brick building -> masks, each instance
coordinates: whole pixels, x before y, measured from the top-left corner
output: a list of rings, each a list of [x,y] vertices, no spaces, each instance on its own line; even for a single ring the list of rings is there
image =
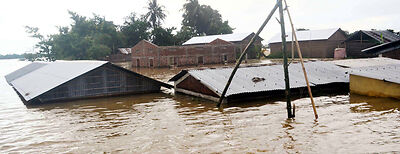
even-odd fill
[[[236,58],[238,58],[251,39],[255,34],[250,32],[248,33],[240,33],[226,34],[218,35],[200,36],[194,37],[183,43],[182,45],[186,46],[191,45],[204,45],[211,44],[214,40],[218,39],[233,43],[235,45],[236,49],[235,54],[236,54]],[[246,56],[247,59],[252,59],[259,58],[262,45],[261,41],[264,40],[260,37],[257,37],[253,45],[248,52]]]
[[[235,51],[237,48],[233,43],[225,41],[220,39],[216,39],[208,44],[202,45],[173,46],[158,46],[148,41],[144,40],[141,41],[133,47],[131,48],[132,62],[132,67],[161,67],[178,66],[197,65],[208,64],[227,63],[235,62]]]
[[[323,58],[333,58],[335,49],[341,46],[343,41],[346,40],[346,34],[339,28],[335,28],[333,29],[311,30],[300,31],[296,31],[296,33],[302,53],[302,57]],[[277,56],[278,57],[282,55],[282,47],[281,34],[279,33],[274,36],[269,42],[269,46],[271,51],[271,55]],[[286,34],[287,48],[287,53],[291,53],[291,49],[292,33],[290,32]],[[295,54],[297,57],[297,51],[295,46]]]

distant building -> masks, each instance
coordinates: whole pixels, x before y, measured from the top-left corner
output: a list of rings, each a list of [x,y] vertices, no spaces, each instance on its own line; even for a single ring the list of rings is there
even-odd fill
[[[391,32],[386,30],[380,31],[374,30],[368,31],[364,30],[360,30],[355,32],[344,41],[347,55],[347,57],[356,58],[374,57],[375,55],[362,54],[362,50],[365,49],[381,44],[395,41],[400,40],[400,36],[397,35]]]
[[[117,53],[112,54],[107,57],[107,60],[111,62],[117,63],[118,62],[127,62],[131,61],[131,48],[119,48]]]
[[[235,33],[231,34],[214,35],[204,36],[200,36],[194,37],[183,43],[182,45],[186,46],[189,45],[205,45],[209,44],[215,40],[218,39],[233,43],[236,47],[236,57],[238,58],[240,54],[247,45],[251,39],[255,34],[253,33]],[[253,42],[252,51],[247,52],[247,58],[250,59],[258,58],[261,50],[262,45],[261,41],[264,40],[260,37],[257,37],[254,43]]]
[[[334,54],[335,48],[338,48],[343,41],[346,40],[346,33],[339,28],[332,29],[312,30],[296,31],[297,37],[303,57],[322,58],[333,58]],[[269,42],[269,46],[271,51],[271,56],[278,56],[282,55],[282,43],[281,34],[279,33],[274,36]],[[291,49],[292,33],[290,32],[286,34],[287,48],[287,53],[289,54],[291,53]],[[295,55],[297,55],[297,50],[295,46]]]
[[[400,61],[400,40],[396,40],[398,41],[390,42],[386,43],[375,46],[362,50],[362,54],[363,53],[376,56],[382,55],[380,56],[385,57],[396,59],[399,59]]]
[[[55,102],[69,100],[108,96],[125,94],[144,93],[159,92],[161,86],[168,87],[172,87],[169,85],[164,83],[125,69],[105,61],[58,61],[54,62],[34,62],[7,75],[6,78],[7,82],[12,86],[24,103],[28,105],[33,104],[39,104],[49,102]]]

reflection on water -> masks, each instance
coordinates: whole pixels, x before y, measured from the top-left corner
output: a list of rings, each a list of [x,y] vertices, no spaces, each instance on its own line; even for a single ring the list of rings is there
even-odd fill
[[[364,153],[387,152],[399,152],[400,138],[400,102],[396,100],[372,98],[354,95],[319,96],[315,98],[320,119],[315,122],[309,99],[305,98],[292,101],[296,104],[296,119],[286,119],[285,101],[266,101],[244,102],[237,104],[231,104],[221,111],[215,107],[215,103],[208,101],[184,95],[170,95],[162,93],[116,97],[50,104],[28,108],[24,106],[10,86],[6,84],[4,78],[0,78],[0,153],[20,152],[29,153],[56,153],[60,152],[83,153],[121,152],[126,153],[230,153],[258,153],[262,152],[271,153]],[[24,65],[24,62],[10,61],[0,61],[0,76]],[[168,74],[174,74],[166,69],[162,71]]]

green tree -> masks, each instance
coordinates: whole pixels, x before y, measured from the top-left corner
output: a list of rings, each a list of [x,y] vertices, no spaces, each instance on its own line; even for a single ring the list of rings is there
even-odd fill
[[[152,32],[153,38],[152,44],[153,43],[160,46],[165,46],[176,45],[176,43],[174,35],[171,33],[177,28],[171,27],[173,28],[165,28],[165,29],[160,27],[156,27]]]
[[[177,45],[181,45],[185,42],[193,37],[197,36],[196,30],[194,28],[187,26],[182,26],[182,28],[177,33],[175,36],[176,43]]]
[[[223,21],[221,15],[218,11],[211,8],[211,6],[207,5],[200,5],[197,0],[187,0],[187,3],[184,4],[182,9],[184,12],[182,16],[183,17],[182,24],[184,26],[186,26],[191,27],[195,29],[197,34],[200,35],[208,35],[223,34],[227,34],[232,33],[233,29],[229,26],[228,21]]]
[[[25,26],[26,30],[27,33],[31,34],[31,37],[39,39],[39,42],[34,46],[39,49],[39,57],[45,58],[44,59],[44,60],[49,61],[53,61],[56,59],[55,54],[52,50],[53,41],[51,36],[44,37],[43,35],[39,33],[39,28],[35,27],[33,27]]]
[[[135,13],[131,13],[131,15],[125,18],[125,21],[123,25],[120,29],[121,29],[122,36],[124,41],[125,41],[124,46],[127,47],[131,47],[135,45],[140,41],[144,39],[147,40],[150,38],[150,32],[148,32],[150,27],[150,24],[142,19],[139,19],[137,18]]]
[[[165,19],[166,16],[164,12],[164,6],[158,4],[157,1],[158,0],[149,0],[147,10],[148,8],[148,13],[145,14],[144,17],[146,19],[150,22],[152,27],[154,28],[159,27],[161,26],[161,22]]]

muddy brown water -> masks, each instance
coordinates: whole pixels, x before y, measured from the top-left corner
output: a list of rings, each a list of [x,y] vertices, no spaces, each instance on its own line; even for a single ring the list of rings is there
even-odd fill
[[[32,108],[24,106],[17,95],[5,81],[4,75],[28,63],[15,60],[0,60],[0,153],[104,153],[242,153],[351,153],[400,152],[400,100],[365,97],[357,95],[316,96],[317,110],[320,118],[315,122],[311,106],[308,98],[300,98],[293,101],[296,105],[296,118],[292,120],[286,119],[285,101],[268,101],[268,100],[230,104],[220,111],[213,102],[182,95],[170,95],[170,91],[166,90],[162,93],[149,94],[86,100],[63,103],[48,104]],[[139,72],[165,81],[180,70],[160,69],[141,69]]]

